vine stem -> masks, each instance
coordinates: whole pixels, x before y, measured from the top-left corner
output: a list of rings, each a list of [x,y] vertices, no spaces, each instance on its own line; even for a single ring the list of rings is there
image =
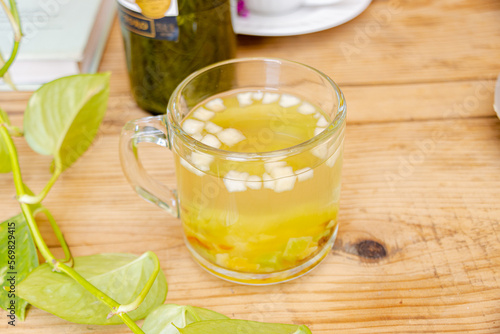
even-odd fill
[[[76,281],[97,298],[113,310],[119,309],[120,304],[95,287],[72,268],[56,260],[43,239],[36,223],[32,206],[25,203],[20,203],[23,214],[27,222],[38,249],[47,262],[56,271],[64,273]],[[2,125],[0,128],[0,134],[6,144],[11,160],[12,170],[16,191],[18,196],[26,195],[26,189],[23,182],[18,157],[17,150],[11,137],[6,127]],[[134,322],[127,313],[120,313],[119,316],[130,329],[136,334],[145,334]],[[6,122],[0,114],[0,124]]]
[[[52,227],[55,235],[63,249],[65,255],[65,259],[61,261],[71,267],[73,267],[74,263],[72,255],[70,250],[62,233],[49,210],[45,207],[41,205],[41,206],[37,208],[34,212],[35,217],[40,212],[44,213]]]
[[[12,64],[18,52],[22,35],[22,33],[16,4],[14,0],[9,1],[11,8],[8,7],[4,0],[0,0],[0,4],[3,8],[6,14],[11,26],[14,33],[14,42],[13,49],[9,58],[3,65],[0,69],[0,76],[2,78]]]
[[[19,196],[18,200],[22,203],[31,204],[37,204],[41,202],[45,198],[52,187],[59,177],[62,172],[61,168],[57,168],[52,175],[50,179],[42,191],[38,194],[34,196],[29,195],[27,194]]]
[[[148,251],[141,256],[141,258],[150,257],[154,262],[155,267],[153,272],[149,278],[143,289],[133,302],[125,305],[120,305],[117,309],[112,311],[108,316],[109,318],[117,314],[126,313],[137,309],[142,302],[145,298],[150,289],[154,283],[158,275],[160,270],[160,266],[159,261],[155,253]]]
[[[17,88],[13,82],[11,77],[7,71],[3,76],[2,78],[6,84],[10,86],[12,90],[16,91],[17,89]],[[0,66],[3,66],[5,62],[1,52],[0,53]]]
[[[1,107],[0,110],[0,114],[1,118],[0,119],[4,119],[4,121],[0,121],[0,125],[1,125],[5,126],[11,135],[11,136],[18,137],[22,137],[24,134],[22,130],[16,126],[13,126],[10,122],[6,113]],[[1,55],[0,53],[0,57],[1,59]],[[5,75],[4,78],[5,80]]]
[[[18,24],[19,28],[21,31],[20,20],[19,13],[17,7],[16,0],[9,0],[9,2],[11,9],[12,14],[14,18]],[[21,33],[22,36],[22,32],[20,31]]]

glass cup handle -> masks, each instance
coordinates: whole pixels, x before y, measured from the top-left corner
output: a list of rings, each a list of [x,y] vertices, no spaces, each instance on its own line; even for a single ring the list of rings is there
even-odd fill
[[[144,168],[139,159],[138,152],[138,145],[143,142],[152,143],[170,149],[168,138],[168,130],[163,120],[163,115],[158,116],[148,117],[128,122],[123,128],[120,139],[120,157],[123,171],[129,182],[133,188],[143,199],[156,205],[170,213],[175,217],[179,217],[178,201],[176,191],[167,187],[150,176]]]

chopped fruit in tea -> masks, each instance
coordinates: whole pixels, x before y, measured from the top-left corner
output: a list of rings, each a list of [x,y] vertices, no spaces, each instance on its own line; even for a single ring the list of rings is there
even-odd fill
[[[178,156],[178,191],[181,208],[181,217],[190,248],[209,261],[229,270],[251,273],[268,273],[286,270],[299,266],[321,252],[327,244],[332,242],[337,228],[337,224],[342,146],[335,142],[334,146],[323,143],[296,156],[288,155],[284,150],[282,156],[264,159],[256,162],[225,160],[204,152],[193,152]],[[330,126],[331,120],[328,114],[312,104],[292,94],[261,90],[232,92],[213,97],[194,108],[184,119],[181,126],[190,136],[210,147],[226,151],[245,153],[260,153],[286,149],[303,143],[324,131]]]

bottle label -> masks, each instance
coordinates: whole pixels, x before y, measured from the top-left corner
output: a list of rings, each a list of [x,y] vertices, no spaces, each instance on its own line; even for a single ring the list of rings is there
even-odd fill
[[[121,23],[125,28],[132,32],[142,36],[154,39],[173,41],[177,41],[179,33],[177,21],[178,9],[177,0],[136,0],[135,2],[130,0],[118,0],[119,6],[119,15]]]

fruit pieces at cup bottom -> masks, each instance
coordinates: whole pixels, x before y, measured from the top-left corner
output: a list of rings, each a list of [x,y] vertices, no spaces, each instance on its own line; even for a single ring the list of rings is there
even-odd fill
[[[308,224],[306,229],[303,216],[288,222],[289,228],[282,233],[256,234],[252,233],[233,235],[221,223],[220,233],[214,233],[213,228],[210,234],[205,233],[206,231],[197,232],[192,228],[193,224],[184,224],[185,232],[189,243],[198,253],[208,260],[226,269],[243,272],[260,273],[267,273],[290,269],[298,266],[321,251],[336,229],[336,213],[333,219],[323,220],[316,224]],[[194,226],[201,226],[204,222],[197,222]]]

